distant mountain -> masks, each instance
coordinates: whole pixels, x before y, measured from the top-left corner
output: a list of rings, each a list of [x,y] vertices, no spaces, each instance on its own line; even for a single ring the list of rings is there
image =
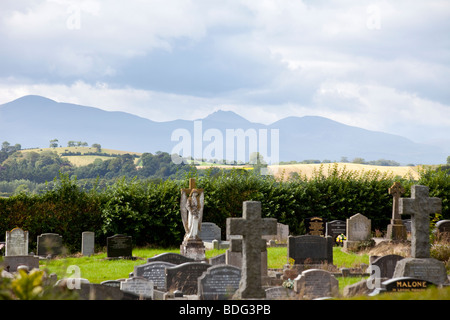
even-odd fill
[[[344,156],[351,160],[358,156],[368,161],[382,159],[394,160],[403,164],[436,164],[445,162],[447,155],[437,147],[417,143],[400,136],[367,130],[342,124],[326,118],[313,116],[297,117],[288,117],[268,125],[254,123],[230,111],[218,111],[196,121],[178,120],[163,122],[156,122],[123,112],[108,112],[97,108],[57,102],[40,96],[25,96],[11,102],[0,105],[0,142],[7,141],[12,144],[20,143],[23,148],[40,147],[49,147],[49,141],[56,138],[62,146],[66,146],[69,140],[83,141],[89,144],[100,143],[102,147],[137,152],[149,152],[154,153],[158,151],[172,152],[177,147],[190,145],[195,157],[195,148],[201,144],[204,150],[223,145],[223,156],[225,156],[230,143],[234,141],[234,154],[238,155],[238,139],[233,134],[245,139],[244,132],[252,138],[247,140],[246,159],[237,160],[248,160],[248,146],[253,137],[263,141],[266,133],[269,146],[267,151],[269,156],[271,152],[270,137],[279,130],[279,160],[284,161],[312,159],[338,161]]]

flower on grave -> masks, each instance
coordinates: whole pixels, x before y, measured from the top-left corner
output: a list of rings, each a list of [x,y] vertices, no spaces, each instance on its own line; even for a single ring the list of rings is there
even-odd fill
[[[342,233],[336,238],[336,242],[340,244],[341,244],[346,240],[347,240],[346,236]]]
[[[289,289],[293,289],[294,287],[294,281],[290,279],[289,279],[285,281],[284,281],[282,285],[285,288]]]

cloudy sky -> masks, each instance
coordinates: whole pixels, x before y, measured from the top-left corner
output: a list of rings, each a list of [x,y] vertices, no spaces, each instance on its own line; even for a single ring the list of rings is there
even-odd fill
[[[37,94],[59,101],[98,107],[105,110],[120,110],[158,121],[202,118],[216,110],[231,110],[254,122],[270,123],[288,116],[319,115],[350,125],[406,136],[419,142],[450,138],[450,0],[406,0],[386,1],[344,0],[338,1],[314,0],[126,0],[40,0],[0,0],[0,105],[28,94]]]

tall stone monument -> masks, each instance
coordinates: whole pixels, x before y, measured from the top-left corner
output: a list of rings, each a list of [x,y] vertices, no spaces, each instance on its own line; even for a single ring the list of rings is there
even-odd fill
[[[180,253],[185,256],[200,261],[205,260],[205,247],[203,241],[199,236],[203,217],[204,199],[204,194],[203,189],[197,189],[195,179],[191,178],[189,181],[189,188],[181,190],[180,208],[182,221],[185,231],[183,242],[180,247]]]
[[[266,297],[266,293],[261,284],[261,252],[264,244],[261,240],[263,235],[268,235],[275,234],[277,230],[277,220],[273,218],[261,218],[261,202],[257,201],[245,201],[243,204],[243,218],[227,218],[227,228],[231,235],[242,235],[242,271],[240,285],[234,296],[237,299],[258,299]]]
[[[439,285],[440,284],[448,283],[448,279],[444,263],[436,259],[430,257],[429,222],[429,214],[442,212],[442,202],[440,198],[429,198],[429,190],[428,186],[414,185],[411,188],[411,198],[399,198],[399,213],[403,215],[411,215],[411,258],[406,258],[397,262],[393,276],[394,278],[403,277],[410,277],[428,281]]]
[[[391,223],[387,227],[387,238],[393,240],[407,240],[407,231],[405,226],[402,221],[399,211],[399,201],[400,197],[405,191],[399,182],[395,182],[388,190],[389,194],[393,196],[393,206]]]

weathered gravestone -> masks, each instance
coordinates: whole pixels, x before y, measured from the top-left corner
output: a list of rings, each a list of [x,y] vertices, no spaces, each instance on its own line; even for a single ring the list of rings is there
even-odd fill
[[[325,236],[326,228],[326,219],[319,217],[312,217],[304,220],[304,224],[306,229],[306,234],[309,235],[321,236]]]
[[[49,255],[54,256],[59,255],[64,253],[64,248],[62,242],[62,238],[59,234],[51,233],[47,233],[37,236],[37,256],[47,256]]]
[[[291,299],[295,297],[295,292],[293,289],[289,289],[281,286],[276,286],[278,287],[272,287],[265,289],[266,293],[266,299],[273,300],[280,300]]]
[[[132,238],[133,237],[119,234],[107,238],[107,258],[132,258]]]
[[[272,218],[261,218],[261,202],[255,201],[245,201],[243,204],[243,218],[227,218],[227,228],[231,234],[243,236],[242,249],[242,255],[243,259],[241,280],[239,288],[235,294],[235,298],[239,299],[254,298],[264,298],[266,295],[265,291],[261,286],[261,251],[263,244],[261,240],[262,235],[276,234],[277,220]]]
[[[440,220],[442,221],[438,221],[435,226],[436,230],[438,236],[442,236],[447,237],[450,239],[450,220]]]
[[[210,242],[214,240],[221,240],[221,228],[216,225],[215,223],[208,222],[204,222],[201,224],[201,228],[199,236],[203,241]]]
[[[20,228],[15,228],[10,231],[6,232],[5,255],[6,256],[21,256],[28,255],[28,231],[24,231]]]
[[[26,255],[28,256],[22,255],[17,255],[15,256],[5,256],[2,263],[0,263],[0,268],[2,264],[5,270],[9,272],[13,272],[17,271],[18,267],[21,266],[27,266],[29,270],[33,269],[34,268],[38,269],[39,267],[39,258],[38,256]]]
[[[197,294],[198,286],[198,279],[211,265],[206,263],[200,262],[188,262],[173,267],[165,268],[166,276],[166,287],[167,291],[172,291],[178,290],[182,291],[184,295],[192,295]]]
[[[148,280],[153,281],[155,287],[159,290],[166,291],[166,276],[165,269],[176,266],[175,264],[159,261],[161,262],[153,262],[147,263],[143,265],[138,265],[134,267],[134,273],[133,271],[134,276],[138,277],[142,277]]]
[[[230,299],[239,287],[241,276],[241,272],[240,268],[228,265],[218,265],[208,268],[198,279],[198,294],[200,300],[223,300]]]
[[[294,291],[301,297],[305,299],[313,299],[323,297],[330,297],[337,296],[339,291],[339,286],[338,281],[333,274],[327,271],[319,269],[310,269],[302,272],[294,281]]]
[[[388,190],[389,194],[393,196],[393,206],[391,223],[387,227],[387,235],[386,235],[388,239],[397,240],[407,240],[407,232],[406,228],[403,223],[399,211],[399,201],[400,197],[405,191],[399,182],[395,182]]]
[[[81,283],[80,288],[78,291],[80,301],[81,300],[136,300],[140,299],[140,296],[134,293],[129,292],[120,290],[120,281],[117,286],[89,283]]]
[[[305,263],[310,264],[319,264],[324,263],[333,264],[333,239],[330,237],[325,237],[310,235],[305,235],[301,236],[290,236],[288,240],[288,258],[294,259],[294,264],[300,265]]]
[[[123,280],[120,284],[120,290],[131,293],[135,294],[144,299],[149,298],[151,299],[153,296],[154,285],[153,282],[141,277],[132,277],[134,278],[129,278],[124,281]]]
[[[277,223],[277,233],[273,235],[264,235],[261,237],[267,241],[272,240],[278,241],[276,242],[280,243],[286,243],[288,239],[289,233],[289,226],[281,223]]]
[[[95,234],[96,233],[87,231],[82,233],[82,255],[85,256],[90,256],[94,254],[95,240]]]
[[[399,255],[391,254],[392,255],[380,256],[382,257],[374,256],[370,256],[370,270],[374,273],[374,277],[379,278],[392,278],[394,273],[397,262],[405,258]]]
[[[347,229],[346,234],[347,238],[344,242],[344,249],[353,249],[357,248],[362,241],[366,241],[371,239],[371,220],[359,213],[352,216],[346,221]]]
[[[150,258],[147,258],[147,263],[156,262],[167,262],[172,264],[177,265],[189,262],[195,262],[195,260],[193,259],[180,254],[168,252],[169,253],[163,253]]]
[[[336,243],[336,239],[339,235],[344,234],[345,236],[346,232],[346,222],[341,220],[334,220],[330,222],[327,222],[326,227],[326,236],[328,236],[332,237],[334,243]]]
[[[242,269],[243,261],[242,247],[243,239],[233,238],[230,242],[230,247],[225,253],[225,264],[231,265]],[[261,273],[262,281],[267,275],[268,270],[267,263],[267,250],[266,241],[263,239],[261,239],[260,251],[261,263]]]
[[[437,284],[441,284],[448,283],[448,280],[444,263],[436,259],[430,258],[429,223],[429,215],[435,213],[441,212],[442,206],[441,198],[429,198],[429,188],[425,186],[413,185],[411,188],[411,198],[401,198],[399,208],[400,214],[406,214],[411,215],[411,226],[412,230],[411,235],[411,258],[406,258],[399,261],[396,266],[393,278],[408,277],[424,280]]]

